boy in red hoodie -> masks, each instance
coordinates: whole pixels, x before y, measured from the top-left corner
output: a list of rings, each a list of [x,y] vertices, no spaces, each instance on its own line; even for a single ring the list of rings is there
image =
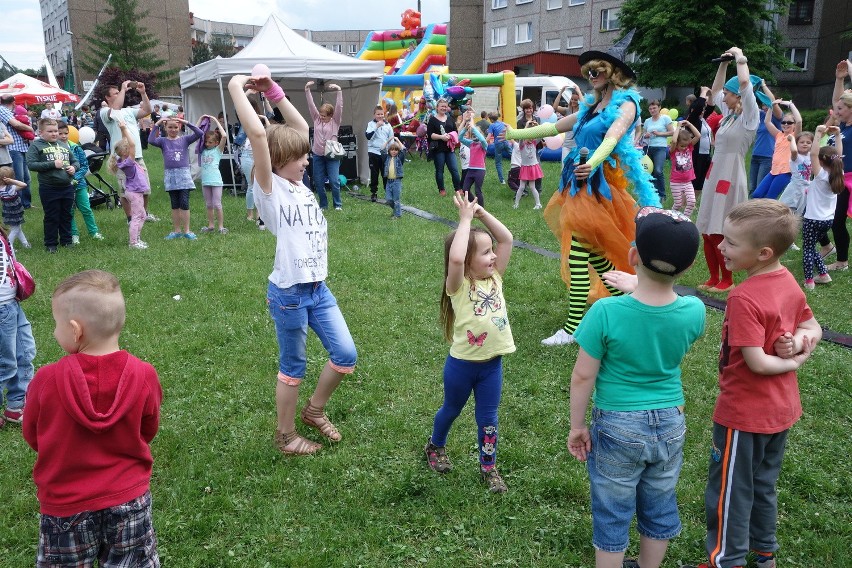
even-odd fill
[[[96,558],[101,566],[129,565],[152,568],[160,567],[152,518],[150,483],[153,460],[149,444],[158,431],[162,391],[155,368],[119,348],[118,338],[125,321],[125,302],[116,276],[99,270],[88,270],[69,277],[57,286],[51,303],[56,326],[54,336],[67,355],[57,362],[40,368],[29,387],[23,422],[23,436],[38,454],[33,470],[41,514],[37,567],[58,566],[91,566]]]
[[[16,105],[14,112],[14,118],[23,124],[31,127],[31,121],[25,107],[21,105]],[[32,141],[35,139],[35,135],[33,131],[21,130],[16,130],[23,140]]]

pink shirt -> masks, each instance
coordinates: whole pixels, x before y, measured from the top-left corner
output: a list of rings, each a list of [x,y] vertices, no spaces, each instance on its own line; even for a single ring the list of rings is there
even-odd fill
[[[791,173],[790,164],[790,158],[791,154],[789,141],[786,134],[779,132],[775,138],[775,146],[772,160],[772,164],[770,174],[777,175],[787,173]]]
[[[330,121],[326,122],[322,121],[310,90],[306,88],[306,95],[309,111],[311,115],[314,129],[312,149],[313,153],[321,156],[325,156],[325,144],[327,140],[334,139],[338,134],[342,119],[343,96],[341,90],[337,90],[337,95],[334,112]]]
[[[686,183],[695,179],[692,156],[693,149],[693,145],[691,144],[684,149],[675,149],[671,156],[672,167],[671,165],[670,181],[674,183]]]

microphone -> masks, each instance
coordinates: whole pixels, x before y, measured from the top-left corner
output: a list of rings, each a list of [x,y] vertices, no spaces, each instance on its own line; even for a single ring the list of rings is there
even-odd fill
[[[736,58],[734,56],[729,54],[725,54],[720,57],[711,59],[711,63],[719,63],[732,61]]]
[[[589,152],[590,152],[588,148],[584,146],[579,149],[579,161],[578,166],[586,163],[588,158]],[[581,186],[585,185],[585,180],[579,182],[580,187]]]

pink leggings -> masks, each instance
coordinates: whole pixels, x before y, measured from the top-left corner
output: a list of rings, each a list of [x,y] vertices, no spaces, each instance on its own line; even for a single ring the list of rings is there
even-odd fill
[[[143,193],[130,191],[125,191],[125,197],[130,204],[131,212],[131,220],[129,226],[129,241],[131,245],[136,244],[139,240],[141,229],[145,221],[146,214],[144,207],[144,197]]]
[[[203,185],[202,190],[205,202],[207,208],[211,209],[221,209],[222,186],[213,186]]]

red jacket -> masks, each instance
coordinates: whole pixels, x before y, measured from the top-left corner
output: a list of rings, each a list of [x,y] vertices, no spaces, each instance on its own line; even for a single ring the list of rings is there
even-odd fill
[[[68,516],[84,511],[96,511],[121,504],[141,496],[149,489],[153,461],[149,444],[158,431],[162,390],[154,367],[123,350],[108,355],[96,356],[81,354],[67,355],[55,363],[40,368],[28,388],[23,424],[23,434],[26,441],[38,454],[33,470],[41,512],[52,516]]]

